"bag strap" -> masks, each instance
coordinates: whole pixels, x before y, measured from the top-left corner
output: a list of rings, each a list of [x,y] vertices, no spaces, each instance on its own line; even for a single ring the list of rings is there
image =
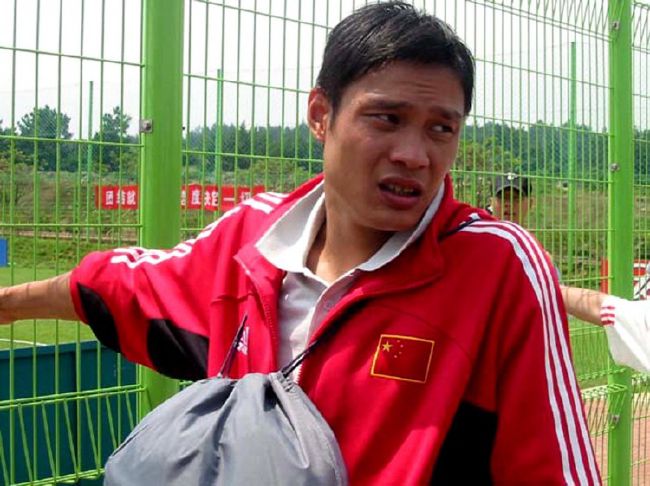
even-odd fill
[[[283,367],[280,371],[287,379],[290,375],[319,344],[331,336],[340,326],[343,320],[342,317],[337,320],[306,348],[289,363]],[[248,316],[245,314],[240,324],[224,360],[217,377],[222,378],[228,377],[241,337],[243,333]],[[349,310],[346,315],[352,310]]]
[[[234,338],[223,362],[220,370],[216,377],[220,378],[224,378],[229,374],[235,354],[245,327],[248,316],[245,314],[239,326]]]
[[[307,347],[280,370],[285,378],[289,378],[292,372],[299,366],[300,366],[306,357],[313,352],[316,347],[330,338],[341,326],[347,316],[353,312],[360,304],[356,303],[341,316],[332,323],[322,334],[312,341],[310,345]]]

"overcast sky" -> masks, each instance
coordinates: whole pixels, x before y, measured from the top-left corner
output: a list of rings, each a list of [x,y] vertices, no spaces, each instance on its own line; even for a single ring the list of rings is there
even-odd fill
[[[568,120],[570,61],[570,44],[576,42],[578,121],[599,130],[607,125],[607,85],[606,1],[547,0],[541,3],[516,0],[485,1],[415,0],[415,5],[448,20],[477,56],[477,88],[472,123],[482,123],[491,119],[527,124],[539,120],[558,125]],[[195,0],[186,0],[185,73],[200,76],[184,78],[184,121],[190,128],[215,122],[217,115],[217,82],[213,80],[221,68],[224,75],[224,119],[226,123],[293,125],[304,118],[306,95],[318,70],[327,30],[342,17],[366,2],[345,0],[215,0],[212,4]],[[59,106],[72,119],[70,128],[75,137],[88,133],[89,81],[94,81],[93,126],[97,130],[100,113],[119,105],[135,119],[131,131],[135,131],[140,106],[140,0],[0,0],[0,117],[5,128],[37,105]],[[635,91],[647,91],[648,67],[645,53],[636,52]],[[638,43],[645,46],[647,9],[635,8]],[[636,124],[648,126],[647,98],[639,97]],[[572,21],[592,33],[567,27]],[[526,10],[522,16],[513,13],[522,7]]]

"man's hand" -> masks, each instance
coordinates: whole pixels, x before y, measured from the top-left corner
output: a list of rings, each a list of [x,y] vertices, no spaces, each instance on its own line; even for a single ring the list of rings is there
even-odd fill
[[[0,288],[0,324],[7,324],[17,320],[41,318],[72,320],[78,320],[72,301],[69,288],[70,272],[44,280],[31,282],[10,287]]]

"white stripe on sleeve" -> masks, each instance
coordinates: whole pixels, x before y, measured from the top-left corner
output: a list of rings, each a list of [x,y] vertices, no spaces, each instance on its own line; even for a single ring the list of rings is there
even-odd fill
[[[597,470],[585,421],[580,409],[579,392],[571,366],[568,347],[562,327],[563,323],[553,288],[551,271],[539,247],[529,234],[516,225],[503,222],[478,222],[461,230],[472,233],[488,233],[504,239],[510,243],[519,259],[535,293],[542,313],[545,354],[545,367],[550,406],[552,411],[558,443],[562,460],[564,474],[567,484],[574,484],[572,469],[572,460],[574,460],[579,479],[579,484],[587,484],[587,476],[591,476],[591,483],[599,484]],[[583,462],[583,452],[588,455],[589,469],[588,473]],[[563,425],[565,420],[570,442],[567,442]],[[556,395],[556,388],[559,393],[560,404]],[[568,387],[565,378],[565,373],[568,378]]]
[[[173,258],[181,258],[190,254],[196,241],[209,237],[218,226],[220,222],[241,210],[241,206],[236,206],[222,215],[218,220],[211,223],[205,227],[197,237],[180,243],[170,250],[150,249],[146,249],[137,247],[129,248],[122,248],[112,251],[116,255],[111,257],[110,264],[124,264],[132,269],[145,263],[156,265]]]

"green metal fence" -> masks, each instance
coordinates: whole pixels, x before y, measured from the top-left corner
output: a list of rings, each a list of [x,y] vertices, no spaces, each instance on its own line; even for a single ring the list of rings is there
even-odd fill
[[[305,122],[306,97],[317,72],[327,33],[342,17],[366,2],[295,0],[0,0],[0,238],[7,239],[10,266],[0,269],[0,286],[48,276],[68,269],[91,249],[136,244],[165,248],[197,231],[239,200],[258,190],[287,191],[321,170],[321,148],[310,138]],[[650,6],[628,0],[422,0],[413,3],[449,21],[477,56],[477,90],[473,113],[467,121],[454,174],[456,196],[479,206],[489,205],[494,175],[512,172],[528,176],[533,186],[533,205],[526,224],[552,255],[565,283],[596,289],[606,284],[617,295],[633,297],[633,263],[649,260],[650,144]],[[177,389],[177,383],[142,370],[137,381],[119,357],[108,357],[98,344],[80,344],[93,338],[84,326],[68,322],[33,321],[0,328],[0,432],[0,484],[46,484],[101,476],[103,461],[135,422],[135,398],[140,415]],[[605,480],[612,485],[650,484],[649,378],[611,365],[602,330],[574,320],[570,322],[574,357],[598,461]],[[91,361],[96,379],[91,383],[69,376],[71,358],[78,378]],[[41,345],[51,345],[50,374],[35,372],[44,359]],[[91,461],[80,458],[91,449]]]

